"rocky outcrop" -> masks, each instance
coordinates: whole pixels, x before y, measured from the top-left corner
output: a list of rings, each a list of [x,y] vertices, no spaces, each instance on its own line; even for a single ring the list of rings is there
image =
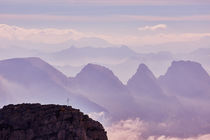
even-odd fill
[[[106,133],[102,125],[98,122],[91,119],[86,115],[85,115],[78,110],[73,108],[69,106],[51,105],[29,104],[22,104],[18,105],[12,105],[4,106],[0,111],[0,139],[3,140],[107,140]]]

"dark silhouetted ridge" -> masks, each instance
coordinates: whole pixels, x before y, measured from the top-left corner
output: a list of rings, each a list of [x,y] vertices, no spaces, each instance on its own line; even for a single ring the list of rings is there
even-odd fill
[[[106,132],[101,124],[91,119],[86,115],[85,115],[78,110],[73,108],[69,106],[51,105],[29,104],[21,104],[19,105],[12,105],[4,106],[0,111],[0,140],[7,140],[9,139],[14,140],[33,140],[37,139],[42,140],[52,140],[50,139],[59,140],[107,140]]]

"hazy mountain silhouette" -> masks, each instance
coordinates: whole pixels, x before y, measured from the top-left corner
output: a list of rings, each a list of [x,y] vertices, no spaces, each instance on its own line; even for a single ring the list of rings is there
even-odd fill
[[[175,128],[174,126],[169,129],[169,133],[170,131],[172,132],[176,135],[180,136],[189,135],[195,135],[209,133],[210,129],[208,125],[204,125],[209,123],[210,121],[209,117],[210,113],[209,107],[210,107],[209,99],[210,91],[210,78],[206,71],[203,68],[200,63],[189,61],[174,61],[168,69],[168,70],[165,75],[161,76],[159,79],[159,81],[167,94],[170,95],[177,97],[178,99],[181,103],[183,107],[178,110],[182,111],[180,115],[174,120]],[[185,129],[184,129],[180,126],[186,126]],[[189,131],[185,131],[186,127]],[[185,134],[181,133],[185,132]],[[195,126],[196,123],[196,128]]]
[[[87,97],[92,101],[96,102],[96,103],[101,105],[106,108],[112,113],[113,113],[114,118],[126,118],[129,116],[134,116],[139,113],[138,112],[137,110],[138,106],[137,107],[134,101],[134,100],[130,94],[127,89],[118,78],[114,75],[112,71],[102,66],[94,64],[87,64],[75,78],[71,78],[71,84],[70,82],[71,89],[73,89],[81,94]]]
[[[161,121],[162,121],[169,117],[171,112],[176,112],[176,114],[179,107],[180,109],[180,104],[176,98],[170,97],[166,95],[165,95],[158,82],[158,81],[154,75],[145,64],[140,64],[135,74],[129,79],[127,83],[127,87],[134,97],[136,102],[139,104],[139,110],[141,110],[141,118],[146,120]]]
[[[67,98],[70,99],[69,103],[74,106],[86,111],[90,110],[99,111],[104,111],[105,109],[88,100],[88,99],[80,95],[75,94],[68,90],[67,89],[68,82],[68,78],[60,72],[47,63],[42,60],[38,58],[17,58],[13,59],[4,60],[0,61],[0,75],[6,79],[9,83],[8,87],[10,96],[14,98],[13,102],[34,102],[63,104],[67,104]],[[9,90],[13,88],[15,90]]]
[[[150,134],[159,135],[165,134],[169,136],[189,136],[206,133],[210,130],[208,125],[204,125],[210,123],[210,112],[208,108],[210,107],[209,98],[209,92],[210,78],[206,71],[202,67],[199,63],[188,61],[174,61],[164,76],[161,76],[157,81],[157,79],[145,64],[140,64],[136,72],[125,85],[115,76],[113,72],[106,67],[94,64],[87,64],[75,77],[69,78],[41,59],[32,57],[34,58],[19,58],[4,60],[0,61],[0,105],[4,105],[9,103],[36,102],[46,103],[65,104],[67,103],[67,98],[69,98],[69,104],[86,112],[109,112],[112,118],[111,121],[118,121],[124,119],[139,117],[143,121],[147,122],[150,128]]]
[[[103,58],[103,57],[107,58],[111,57],[112,58],[124,58],[137,55],[137,53],[133,51],[126,46],[118,47],[112,47],[100,48],[88,47],[78,48],[73,46],[71,47],[58,52],[53,53],[52,56],[53,57],[56,59],[67,59],[71,58],[75,59],[87,58]]]
[[[137,70],[137,71],[127,83],[127,87],[133,94],[141,96],[149,96],[153,98],[159,98],[163,96],[163,92],[156,78],[153,74],[148,68],[145,64],[140,64]]]
[[[204,97],[209,97],[210,95],[210,78],[208,74],[201,65],[201,64],[195,62],[189,61],[174,61],[170,67],[169,66],[168,70],[165,75],[161,76],[159,79],[160,82],[163,86],[167,92],[169,94],[178,96],[191,97],[201,98]]]

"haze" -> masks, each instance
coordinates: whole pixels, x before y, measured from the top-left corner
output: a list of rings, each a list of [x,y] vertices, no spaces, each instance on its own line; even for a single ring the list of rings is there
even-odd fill
[[[181,140],[185,138],[189,140],[205,140],[210,139],[210,112],[209,108],[210,88],[210,0],[204,0],[118,0],[40,0],[32,1],[28,0],[1,0],[0,5],[0,106],[12,103],[33,102],[61,104],[65,104],[68,98],[71,106],[78,108],[93,118],[104,124],[110,140]]]

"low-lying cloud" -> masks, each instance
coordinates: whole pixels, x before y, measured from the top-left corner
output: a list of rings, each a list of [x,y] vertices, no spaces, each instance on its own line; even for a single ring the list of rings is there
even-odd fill
[[[143,139],[142,136],[142,134],[145,129],[145,124],[138,118],[134,119],[122,120],[118,122],[113,124],[109,127],[106,128],[107,132],[107,133],[109,140],[138,140]]]
[[[156,136],[152,135],[151,131],[150,129],[152,128],[148,123],[143,121],[138,118],[134,119],[122,120],[121,121],[114,123],[111,126],[107,127],[106,128],[107,133],[109,140],[209,140],[210,138],[210,134],[206,134],[192,137],[184,138],[174,137],[162,135]],[[149,134],[152,136],[145,136]],[[146,135],[144,134],[147,133]],[[154,125],[153,123],[152,125]]]
[[[210,138],[210,134],[205,134],[207,135],[202,135],[197,137],[185,138],[179,138],[173,137],[161,136],[159,137],[151,136],[146,140],[209,140]]]

